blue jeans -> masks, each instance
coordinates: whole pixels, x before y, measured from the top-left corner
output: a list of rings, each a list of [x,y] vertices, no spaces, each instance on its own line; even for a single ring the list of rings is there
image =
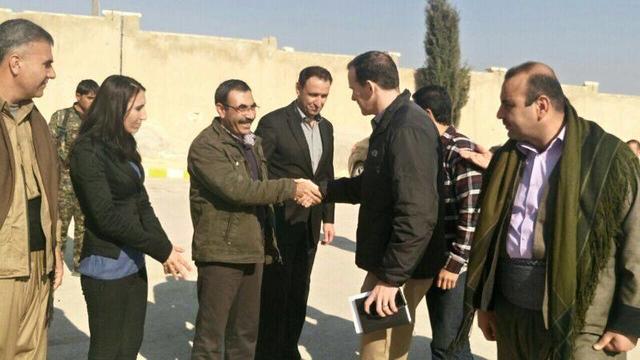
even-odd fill
[[[466,279],[466,271],[459,276],[456,283],[456,287],[446,291],[439,288],[434,284],[427,293],[426,297],[432,331],[432,340],[431,345],[432,359],[457,359],[472,360],[468,337],[459,347],[455,353],[451,354],[447,358],[447,350],[456,337],[462,323],[463,317],[464,290]]]

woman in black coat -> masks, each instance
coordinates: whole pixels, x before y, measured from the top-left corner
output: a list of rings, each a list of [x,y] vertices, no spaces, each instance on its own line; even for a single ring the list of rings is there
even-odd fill
[[[87,305],[91,338],[88,359],[135,359],[142,343],[147,300],[147,278],[144,254],[148,255],[163,264],[166,271],[182,278],[191,268],[182,255],[183,249],[172,245],[154,213],[144,186],[144,172],[133,135],[146,118],[145,101],[145,88],[135,80],[126,76],[114,75],[107,78],[101,86],[83,124],[70,156],[70,173],[74,189],[85,217],[85,234],[79,267],[83,292]]]

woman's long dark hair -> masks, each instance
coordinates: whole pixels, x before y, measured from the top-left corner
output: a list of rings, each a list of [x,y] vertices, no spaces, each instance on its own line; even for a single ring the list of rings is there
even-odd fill
[[[80,128],[80,137],[88,136],[92,139],[101,141],[110,147],[121,160],[141,162],[141,158],[137,150],[137,144],[135,138],[124,129],[124,120],[131,108],[129,104],[140,92],[146,90],[139,82],[132,78],[121,75],[111,75],[102,83],[91,106],[87,112],[87,116]]]

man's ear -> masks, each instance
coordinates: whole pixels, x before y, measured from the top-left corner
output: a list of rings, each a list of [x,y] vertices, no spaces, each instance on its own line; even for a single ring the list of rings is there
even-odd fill
[[[20,73],[22,66],[22,60],[20,56],[15,52],[13,52],[8,55],[8,62],[10,70],[14,76],[16,76]]]
[[[371,98],[378,91],[379,87],[377,84],[370,80],[367,80],[364,85],[365,90],[368,95],[367,98]]]
[[[225,117],[226,111],[226,109],[224,105],[220,103],[217,103],[215,104],[217,113],[221,116],[219,117]]]
[[[538,114],[538,118],[541,119],[545,117],[551,110],[551,102],[550,98],[546,95],[542,95],[538,97],[539,98],[535,101],[537,108]]]
[[[429,119],[435,122],[436,121],[435,116],[434,116],[432,111],[430,110],[432,109],[427,108],[423,110],[426,112]]]
[[[377,87],[377,83],[376,85],[373,81],[369,80],[367,80],[365,86],[366,84],[367,91],[373,92]]]
[[[296,81],[295,87],[296,91],[296,95],[299,96],[302,91],[302,86],[297,82]]]

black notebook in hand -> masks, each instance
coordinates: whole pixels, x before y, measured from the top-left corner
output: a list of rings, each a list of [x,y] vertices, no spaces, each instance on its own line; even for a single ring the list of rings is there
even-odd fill
[[[367,314],[364,309],[364,304],[370,292],[361,293],[350,297],[349,299],[351,306],[355,329],[357,334],[370,332],[389,328],[402,325],[410,324],[412,321],[406,302],[406,298],[400,288],[396,295],[395,301],[398,312],[394,314],[383,317],[379,316],[376,310],[376,304],[375,302],[370,305],[370,314]]]

